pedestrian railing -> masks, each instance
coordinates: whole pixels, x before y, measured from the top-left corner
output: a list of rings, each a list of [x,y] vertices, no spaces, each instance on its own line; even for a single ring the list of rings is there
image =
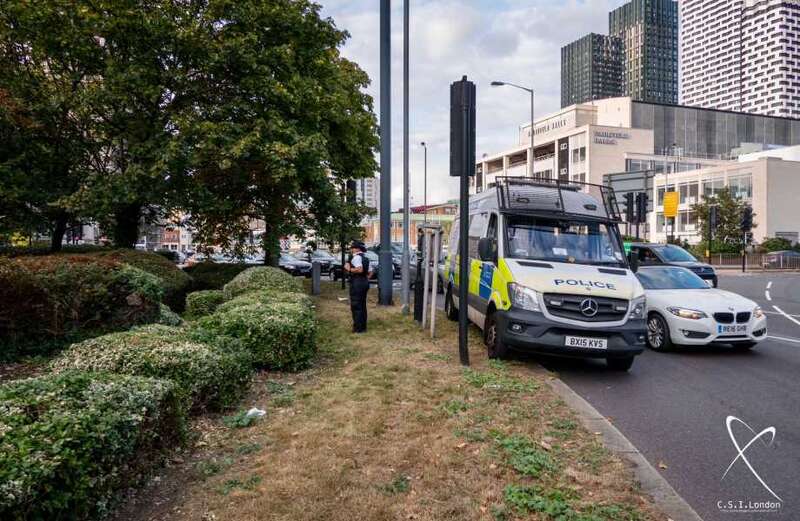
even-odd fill
[[[800,269],[800,256],[795,256],[788,254],[781,254],[747,253],[745,256],[745,266],[749,269],[775,269],[796,270]],[[738,254],[712,254],[710,258],[711,265],[720,268],[741,268],[742,264],[742,256]]]

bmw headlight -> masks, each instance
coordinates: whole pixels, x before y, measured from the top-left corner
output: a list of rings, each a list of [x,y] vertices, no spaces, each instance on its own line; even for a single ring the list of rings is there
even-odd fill
[[[539,303],[538,292],[530,288],[514,283],[509,283],[508,287],[509,291],[509,295],[513,306],[530,311],[540,312],[541,310]]]
[[[645,315],[646,309],[646,297],[643,295],[631,301],[630,311],[628,317],[629,320],[639,319],[643,319]]]
[[[756,307],[753,312],[753,316],[758,319],[759,319],[765,316],[764,312],[760,306],[756,306]]]
[[[686,319],[698,320],[709,317],[708,315],[702,311],[692,309],[677,307],[668,307],[667,310],[674,315]]]

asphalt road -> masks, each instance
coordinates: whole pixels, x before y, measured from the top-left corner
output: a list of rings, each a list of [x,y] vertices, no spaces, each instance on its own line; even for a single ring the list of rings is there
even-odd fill
[[[750,352],[740,352],[725,347],[685,349],[670,353],[656,353],[648,350],[638,358],[628,374],[608,371],[602,362],[538,359],[548,368],[557,372],[565,382],[615,424],[706,521],[729,520],[800,520],[800,350],[800,274],[760,274],[721,275],[720,287],[739,293],[758,302],[768,314],[768,338]],[[723,475],[738,453],[729,435],[725,421],[729,415],[745,421],[756,434],[772,426],[775,430],[774,442],[770,444],[771,435],[766,433],[743,452],[753,470],[740,457],[723,479]],[[722,512],[718,506],[748,507],[757,502],[776,501],[766,486],[782,499],[779,512]],[[757,436],[735,421],[731,430],[742,448]]]

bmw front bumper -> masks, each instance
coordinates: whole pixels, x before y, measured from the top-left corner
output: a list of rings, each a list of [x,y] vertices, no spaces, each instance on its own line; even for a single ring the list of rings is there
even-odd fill
[[[696,320],[669,316],[667,320],[669,324],[671,341],[675,344],[697,346],[712,344],[729,344],[759,342],[765,339],[767,335],[767,317],[752,318],[745,324],[740,323],[720,324],[712,317]],[[725,331],[720,328],[731,327],[735,327],[734,331]]]
[[[531,352],[578,358],[624,358],[641,354],[646,344],[646,323],[644,319],[628,321],[620,326],[596,328],[582,328],[549,319],[541,313],[512,308],[506,311],[498,311],[496,315],[497,325],[497,332],[502,342],[514,350],[526,352]],[[568,336],[582,337],[607,340],[607,349],[568,347],[565,339]]]

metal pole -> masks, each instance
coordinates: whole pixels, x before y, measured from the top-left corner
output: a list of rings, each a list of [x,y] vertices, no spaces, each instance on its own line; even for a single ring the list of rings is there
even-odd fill
[[[392,270],[386,268],[392,266],[391,237],[391,39],[390,0],[380,0],[380,143],[381,147],[380,160],[381,179],[380,184],[380,243],[379,264],[385,267],[379,271],[379,305],[392,305]]]
[[[430,334],[431,338],[435,338],[435,321],[437,306],[437,297],[438,293],[437,288],[438,282],[438,266],[439,252],[441,240],[441,229],[431,234],[433,242],[433,259],[431,287],[431,302],[430,315],[431,319]]]
[[[431,244],[431,235],[428,229],[424,227],[424,247],[423,264],[422,268],[424,271],[423,298],[423,310],[421,326],[425,328],[427,321],[427,312],[428,296],[430,287],[429,282],[429,271]]]
[[[424,198],[423,202],[424,206],[424,213],[423,226],[427,224],[427,147],[426,142],[422,142],[421,144],[424,150]]]
[[[404,152],[403,191],[403,257],[401,265],[402,297],[402,314],[408,314],[410,300],[409,242],[410,225],[409,212],[409,186],[410,182],[409,163],[409,44],[410,0],[404,0],[404,90],[403,94],[404,112],[404,131],[403,142]]]
[[[462,165],[465,170],[460,173],[460,202],[459,265],[459,302],[458,306],[459,316],[459,354],[462,365],[469,366],[468,337],[468,285],[470,269],[468,237],[469,233],[469,211],[468,207],[469,193],[469,172],[467,162],[470,155],[466,146],[469,142],[469,107],[466,101],[466,93],[461,99],[462,135],[463,150]]]
[[[534,163],[535,159],[534,150],[534,92],[532,89],[530,92],[530,108],[531,124],[530,147],[530,166],[529,177],[534,177]]]

